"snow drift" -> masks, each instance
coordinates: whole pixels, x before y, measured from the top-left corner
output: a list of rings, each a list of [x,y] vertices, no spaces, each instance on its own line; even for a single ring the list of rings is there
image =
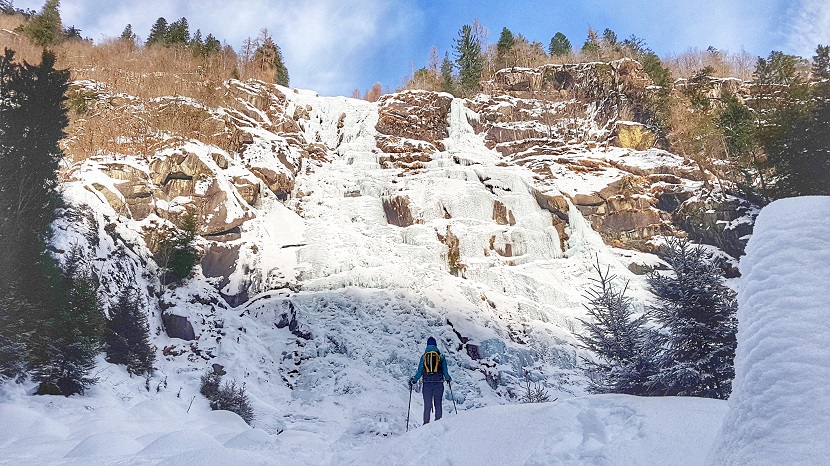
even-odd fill
[[[830,197],[803,197],[776,201],[762,210],[740,266],[743,283],[739,295],[739,330],[735,363],[736,375],[725,421],[709,461],[713,464],[750,464],[757,465],[806,464],[826,464],[830,455],[830,437],[827,432],[830,421],[830,326],[827,299],[827,289],[830,277]]]

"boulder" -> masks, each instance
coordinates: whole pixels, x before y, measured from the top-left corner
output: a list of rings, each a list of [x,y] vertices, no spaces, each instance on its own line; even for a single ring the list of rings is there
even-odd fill
[[[238,177],[240,176],[231,178],[232,183],[241,197],[251,206],[254,206],[260,197],[260,184],[257,182],[246,177]]]
[[[674,212],[673,219],[676,224],[688,232],[691,239],[703,243],[717,246],[732,257],[737,258],[743,255],[747,240],[752,233],[753,225],[750,214],[752,207],[748,202],[736,198],[731,197],[725,198],[691,199],[685,202]],[[743,217],[746,221],[737,221]]]
[[[162,312],[162,321],[167,335],[171,338],[177,338],[188,341],[195,340],[195,333],[192,325],[186,317],[181,316],[167,312]]]

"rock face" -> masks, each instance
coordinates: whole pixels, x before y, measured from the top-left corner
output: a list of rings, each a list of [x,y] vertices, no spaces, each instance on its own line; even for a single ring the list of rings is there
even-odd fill
[[[445,149],[440,141],[448,136],[448,117],[452,96],[448,94],[423,91],[405,91],[400,93],[384,95],[378,102],[378,113],[379,117],[376,126],[378,132],[385,135],[427,142],[439,150]],[[384,143],[379,142],[379,147]]]
[[[720,197],[718,198],[698,198],[690,199],[682,204],[675,212],[673,218],[677,225],[688,233],[693,240],[718,247],[731,256],[737,258],[743,255],[747,240],[752,232],[751,214],[755,210],[748,202],[734,197]]]
[[[654,146],[657,139],[655,135],[650,131],[641,123],[617,121],[614,128],[615,138],[615,144],[619,147],[628,148],[638,150],[647,150]]]
[[[387,223],[401,227],[405,227],[413,224],[414,223],[409,206],[409,198],[398,196],[388,198],[384,198],[382,202]]]

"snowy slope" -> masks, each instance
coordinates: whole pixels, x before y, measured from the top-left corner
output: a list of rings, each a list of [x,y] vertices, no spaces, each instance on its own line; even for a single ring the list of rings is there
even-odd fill
[[[830,437],[827,432],[830,420],[830,328],[826,290],[830,279],[830,197],[803,197],[779,200],[764,208],[758,218],[754,234],[748,245],[747,255],[740,263],[743,284],[739,294],[739,330],[735,364],[736,376],[725,421],[710,460],[711,464],[743,464],[766,465],[795,464],[811,465],[826,464],[830,455]]]
[[[90,397],[63,399],[39,397],[27,403],[0,403],[0,415],[6,422],[0,425],[2,462],[19,465],[49,464],[62,465],[119,464],[233,465],[238,464],[296,465],[342,465],[375,464],[394,465],[443,464],[466,465],[495,464],[503,465],[552,464],[652,465],[656,464],[695,465],[702,464],[725,411],[724,401],[687,398],[642,398],[620,395],[588,396],[540,404],[485,407],[458,415],[448,412],[443,420],[391,437],[361,435],[354,431],[348,439],[325,439],[306,432],[288,430],[278,435],[248,426],[233,413],[210,411],[203,400],[196,400],[187,412],[190,397],[147,400],[142,395],[123,400],[96,388]],[[122,381],[120,396],[141,388],[139,382]],[[413,412],[420,406],[413,401]]]

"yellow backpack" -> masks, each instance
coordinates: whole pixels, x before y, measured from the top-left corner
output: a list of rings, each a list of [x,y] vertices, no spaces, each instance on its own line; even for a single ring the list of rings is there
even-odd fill
[[[441,372],[441,362],[440,353],[434,350],[426,351],[423,357],[423,364],[424,370],[426,374],[435,374]]]

